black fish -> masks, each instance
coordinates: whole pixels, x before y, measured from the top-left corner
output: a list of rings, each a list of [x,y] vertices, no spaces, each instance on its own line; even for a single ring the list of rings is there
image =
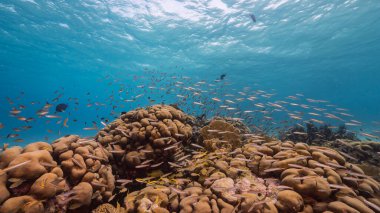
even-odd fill
[[[253,22],[256,23],[256,18],[254,14],[250,14],[250,16]]]
[[[64,112],[68,106],[67,104],[61,103],[57,105],[56,108],[56,112]]]
[[[206,114],[204,113],[201,115],[196,117],[197,119],[202,121],[205,120],[206,116]]]
[[[220,80],[223,80],[226,76],[226,74],[222,74],[221,76],[220,74]]]

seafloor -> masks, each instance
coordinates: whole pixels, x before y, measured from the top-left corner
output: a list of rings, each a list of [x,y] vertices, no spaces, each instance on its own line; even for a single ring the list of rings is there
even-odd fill
[[[378,164],[380,147],[379,143],[359,142],[341,139],[334,141],[317,144],[292,141],[283,141],[263,135],[253,134],[243,123],[226,118],[215,118],[210,121],[192,117],[172,106],[164,105],[156,105],[142,109],[137,109],[123,114],[113,122],[108,124],[92,138],[81,138],[76,135],[70,135],[57,139],[51,144],[44,142],[36,142],[23,147],[5,147],[0,154],[0,212],[178,212],[343,212],[380,212],[380,189]]]

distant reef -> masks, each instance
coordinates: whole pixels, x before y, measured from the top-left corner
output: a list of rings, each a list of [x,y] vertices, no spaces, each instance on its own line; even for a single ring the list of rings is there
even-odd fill
[[[0,212],[83,212],[106,213],[123,212],[160,213],[179,212],[183,213],[198,212],[208,213],[225,212],[287,213],[298,212],[308,213],[317,212],[380,212],[379,155],[380,143],[355,141],[355,138],[330,138],[326,140],[313,140],[303,141],[291,134],[281,140],[261,134],[255,134],[243,123],[230,118],[216,117],[210,120],[189,116],[175,106],[165,105],[155,105],[145,108],[139,108],[122,114],[119,118],[108,124],[93,137],[85,138],[75,135],[67,135],[56,140],[51,144],[44,142],[35,142],[23,147],[4,147],[0,155]]]

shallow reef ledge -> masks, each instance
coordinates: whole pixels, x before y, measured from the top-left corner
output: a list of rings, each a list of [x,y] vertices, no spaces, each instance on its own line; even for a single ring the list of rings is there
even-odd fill
[[[92,138],[82,138],[76,135],[67,135],[56,140],[51,144],[44,142],[36,142],[23,147],[16,146],[4,149],[0,154],[0,212],[139,212],[182,212],[227,212],[290,212],[380,212],[380,183],[362,169],[370,165],[353,163],[359,156],[352,157],[349,153],[343,153],[342,146],[354,151],[358,146],[372,150],[377,144],[357,144],[360,142],[341,142],[314,145],[292,141],[283,141],[263,135],[253,134],[242,122],[227,118],[214,118],[210,120],[204,120],[190,116],[173,106],[165,105],[156,105],[124,113],[116,120],[108,124]],[[340,150],[333,148],[341,143]]]

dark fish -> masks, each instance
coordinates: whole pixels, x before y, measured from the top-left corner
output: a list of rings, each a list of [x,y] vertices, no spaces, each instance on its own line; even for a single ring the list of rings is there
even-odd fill
[[[8,133],[7,138],[14,138],[19,136],[19,134],[9,134]]]
[[[256,18],[254,14],[250,14],[250,16],[253,22],[256,23]]]
[[[220,80],[223,80],[226,76],[226,74],[222,74],[221,76],[220,74]]]
[[[198,120],[205,120],[206,119],[206,115],[204,112],[202,115],[198,116],[197,117]]]
[[[56,112],[64,112],[68,106],[67,104],[61,103],[57,105],[56,108]]]

